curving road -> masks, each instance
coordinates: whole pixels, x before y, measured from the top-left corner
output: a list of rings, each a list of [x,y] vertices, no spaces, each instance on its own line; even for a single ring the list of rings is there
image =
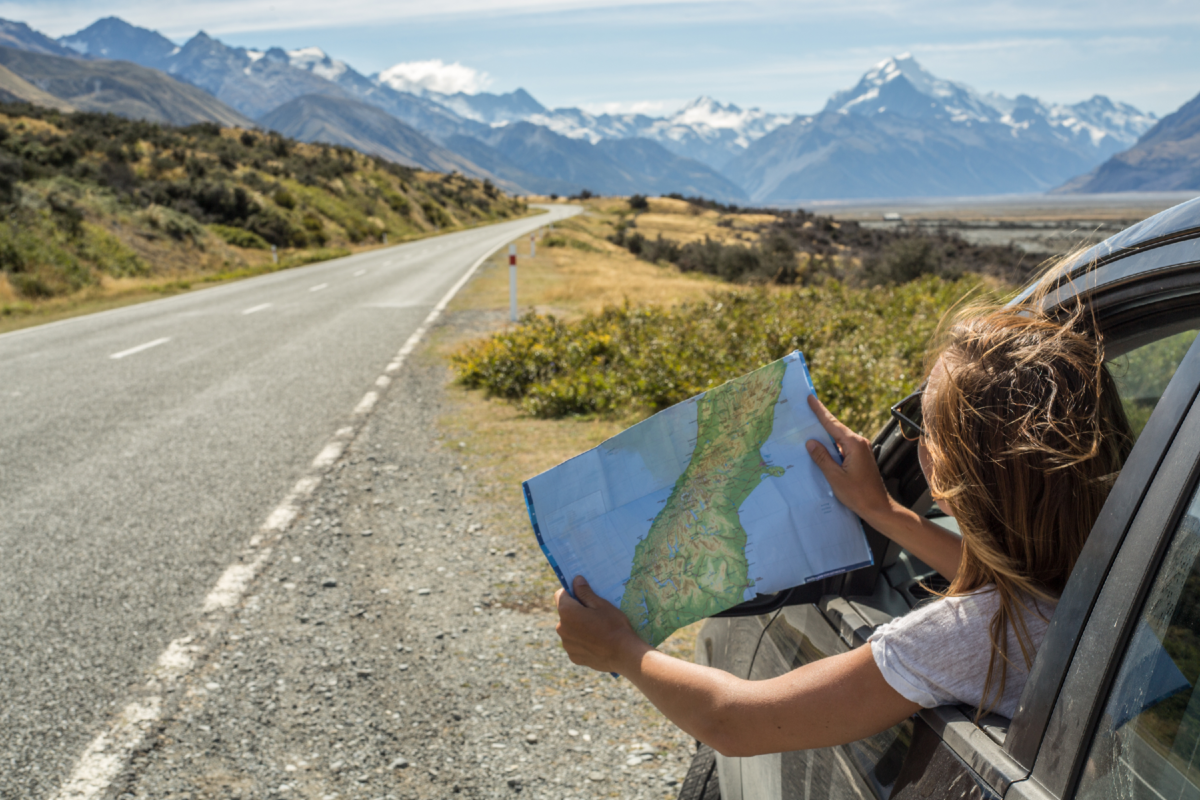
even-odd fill
[[[310,463],[396,352],[448,290],[487,252],[577,210],[559,206],[540,216],[442,236],[0,336],[0,797],[47,797],[56,791],[84,749],[171,640],[186,634],[220,574]]]

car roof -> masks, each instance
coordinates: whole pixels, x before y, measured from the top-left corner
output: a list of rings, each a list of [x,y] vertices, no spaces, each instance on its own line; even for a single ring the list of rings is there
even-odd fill
[[[1190,267],[1200,271],[1200,196],[1154,215],[1118,233],[1071,259],[1075,265],[1059,280],[1059,289],[1048,296],[1050,304],[1059,303],[1078,293],[1092,294],[1117,284],[1126,284],[1151,273]],[[1012,303],[1021,303],[1032,294],[1037,285],[1036,280],[1019,293]]]

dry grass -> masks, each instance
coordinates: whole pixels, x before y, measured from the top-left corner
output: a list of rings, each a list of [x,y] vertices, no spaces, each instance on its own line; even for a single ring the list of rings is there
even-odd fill
[[[704,297],[713,289],[725,285],[707,276],[681,273],[673,267],[662,267],[642,261],[606,240],[619,216],[589,205],[589,212],[556,225],[554,235],[580,242],[593,250],[538,245],[536,257],[530,259],[528,237],[518,240],[518,301],[522,312],[532,309],[569,318],[625,302],[671,304]],[[503,248],[482,266],[480,272],[453,302],[451,310],[503,310],[508,308],[507,248]]]

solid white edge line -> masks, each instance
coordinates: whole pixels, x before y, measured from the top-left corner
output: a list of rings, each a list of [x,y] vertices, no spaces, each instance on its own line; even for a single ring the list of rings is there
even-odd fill
[[[248,315],[253,314],[259,311],[264,310],[272,306],[272,303],[267,303],[263,303],[244,310],[245,311],[240,312],[244,315]]]
[[[54,800],[94,800],[105,792],[128,762],[132,754],[163,714],[161,683],[181,680],[192,670],[205,649],[193,641],[214,636],[220,628],[219,621],[207,620],[198,625],[201,632],[172,641],[157,660],[147,685],[148,695],[126,705],[106,730],[95,737],[80,757],[71,774],[54,796]],[[263,541],[269,536],[272,542],[282,536],[299,513],[301,503],[309,497],[321,483],[324,471],[302,477],[273,511],[248,544],[258,550],[253,557],[241,560],[227,568],[204,600],[203,615],[232,611],[273,552],[272,543]],[[482,263],[509,241],[510,236],[481,256],[445,295],[406,342],[392,363],[398,368],[457,293],[473,275]],[[336,444],[341,454],[355,434],[355,426],[341,427],[313,462],[314,469],[326,459]],[[354,410],[356,416],[369,400],[368,412],[380,398],[378,392],[370,391]],[[165,339],[141,347],[160,345]]]
[[[329,284],[327,283],[322,283],[309,288],[309,292],[315,292],[327,288]]]
[[[163,337],[153,341],[142,344],[117,353],[112,354],[108,357],[113,360],[118,360],[126,357],[166,343],[170,341],[170,337]]]

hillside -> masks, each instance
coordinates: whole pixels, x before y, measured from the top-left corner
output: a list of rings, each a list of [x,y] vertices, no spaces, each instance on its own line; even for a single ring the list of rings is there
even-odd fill
[[[353,99],[320,95],[304,95],[281,105],[259,119],[259,125],[300,141],[342,145],[404,165],[444,172],[458,171],[478,177],[494,177],[467,159],[437,144],[424,135],[376,107]]]
[[[405,240],[525,213],[525,203],[502,194],[493,185],[458,176],[424,173],[345,148],[299,143],[276,134],[203,124],[179,128],[91,113],[65,114],[28,105],[0,104],[0,316],[36,310],[37,302],[170,280],[183,281],[272,268],[270,246],[278,246],[283,267],[350,253],[352,248]]]
[[[1059,192],[1098,193],[1132,191],[1161,191],[1200,190],[1200,94],[1173,113],[1163,118],[1130,149],[1114,156],[1093,171],[1067,183]]]
[[[80,110],[115,114],[128,118],[179,125],[208,121],[220,124],[253,127],[251,121],[200,89],[178,81],[158,71],[126,62],[68,58],[0,47],[0,64],[26,81]]]
[[[70,104],[45,92],[14,73],[5,67],[0,66],[0,102],[25,102],[64,112],[70,112],[76,110]]]

